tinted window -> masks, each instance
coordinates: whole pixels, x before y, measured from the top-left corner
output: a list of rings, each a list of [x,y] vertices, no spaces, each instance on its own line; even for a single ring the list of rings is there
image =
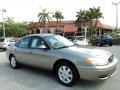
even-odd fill
[[[4,42],[4,38],[2,38],[1,37],[0,42]]]
[[[19,48],[27,48],[29,43],[30,37],[27,37],[22,39],[16,43]]]

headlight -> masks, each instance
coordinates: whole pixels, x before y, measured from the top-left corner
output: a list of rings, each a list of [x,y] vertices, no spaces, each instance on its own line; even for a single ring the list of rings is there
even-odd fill
[[[86,61],[87,64],[91,65],[95,62],[93,62],[93,58],[88,58]]]
[[[86,60],[86,64],[91,65],[106,65],[107,64],[107,60],[106,60],[102,58],[89,58]]]

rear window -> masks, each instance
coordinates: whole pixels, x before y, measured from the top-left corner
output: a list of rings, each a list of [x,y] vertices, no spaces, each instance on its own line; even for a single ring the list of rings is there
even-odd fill
[[[4,38],[2,38],[1,37],[0,42],[4,42]]]

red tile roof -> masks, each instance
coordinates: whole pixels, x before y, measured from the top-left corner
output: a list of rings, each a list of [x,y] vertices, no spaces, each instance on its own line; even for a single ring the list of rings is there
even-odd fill
[[[64,28],[64,32],[73,32],[77,31],[78,27],[77,27],[73,24],[67,24],[69,25],[65,25]]]
[[[60,22],[59,20],[58,25],[64,27],[64,32],[75,32],[77,29],[79,25],[76,24],[75,21],[71,20],[72,21],[62,21]],[[40,22],[33,22],[27,25],[28,29],[28,30],[33,29],[38,29],[40,27],[45,27],[43,23],[42,25]],[[115,29],[111,26],[103,24],[98,20],[96,26],[96,28],[102,28],[107,30],[111,30]],[[57,22],[55,21],[51,21],[48,23],[46,23],[46,26],[49,27],[56,27],[57,26]],[[93,21],[93,25],[95,25],[95,21]],[[76,25],[77,25],[77,26],[76,27]]]

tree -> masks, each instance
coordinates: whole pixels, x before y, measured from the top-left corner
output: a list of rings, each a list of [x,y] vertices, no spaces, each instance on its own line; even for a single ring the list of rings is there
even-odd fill
[[[50,17],[51,12],[47,12],[47,11],[46,7],[44,10],[43,8],[41,12],[39,12],[38,16],[40,24],[41,22],[46,28],[46,22],[48,22],[53,19]]]
[[[54,17],[56,19],[57,23],[57,31],[59,27],[58,24],[59,26],[58,22],[62,22],[60,21],[65,18],[64,17],[62,14],[62,11],[61,13],[58,9],[58,11],[54,11],[56,12],[51,16]]]
[[[89,28],[91,30],[90,33],[91,31],[94,32],[93,30],[95,29],[98,22],[98,19],[103,17],[102,14],[101,10],[100,12],[100,7],[96,8],[94,7],[92,8],[88,9],[90,10],[80,10],[79,13],[78,11],[76,16],[77,18],[76,22],[81,24],[79,25],[84,28],[85,32],[85,36],[86,38],[86,33],[88,26]],[[93,23],[94,19],[95,21],[94,26]]]
[[[98,21],[98,19],[103,18],[103,15],[100,9],[100,7],[95,8],[95,7],[91,8],[89,10],[91,14],[93,20],[92,21],[90,27],[91,25],[90,30],[92,31],[91,36],[94,36],[96,29]],[[93,21],[94,19],[94,23]]]
[[[15,23],[13,19],[14,19],[14,18],[7,16],[7,18],[5,22],[8,23]]]
[[[27,28],[25,24],[21,23],[6,23],[5,26],[6,33],[6,37],[20,37],[26,34],[27,30]],[[1,25],[0,27],[0,37],[4,36],[3,35],[3,29]]]
[[[52,17],[54,17],[56,20],[58,25],[58,22],[62,20],[63,18],[64,20],[64,16],[62,15],[62,11],[61,13],[59,10],[57,12],[56,10]]]
[[[76,22],[80,24],[81,28],[84,28],[85,31],[85,40],[87,35],[86,34],[87,34],[88,22],[89,24],[90,17],[88,17],[88,15],[89,11],[84,10],[80,10],[79,13],[78,11],[76,16],[77,18]]]
[[[98,20],[98,19],[103,18],[103,15],[100,9],[100,7],[97,8],[93,7],[94,8],[90,8],[89,10],[91,14],[92,19],[94,19],[95,20],[94,27],[96,27]]]

